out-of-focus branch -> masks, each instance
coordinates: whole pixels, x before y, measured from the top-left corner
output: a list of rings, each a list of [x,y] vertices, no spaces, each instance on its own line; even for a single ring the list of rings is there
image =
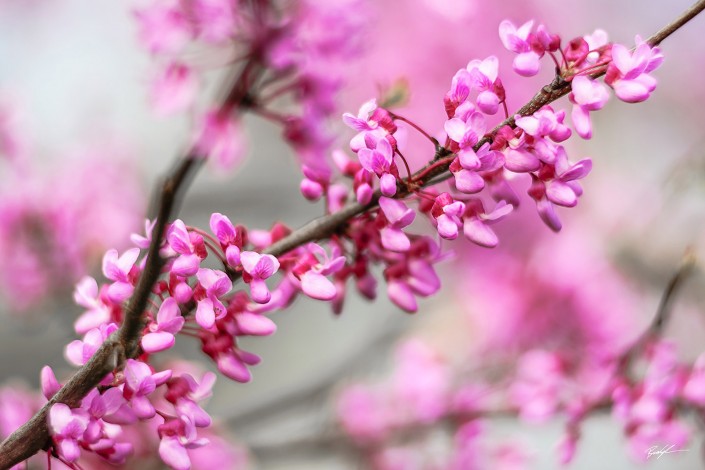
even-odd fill
[[[650,325],[634,343],[629,348],[621,357],[619,364],[620,369],[626,372],[635,358],[641,354],[646,346],[661,335],[670,317],[671,307],[673,300],[685,281],[692,272],[696,264],[696,258],[694,252],[690,248],[685,252],[678,268],[669,281],[662,295],[655,315]]]

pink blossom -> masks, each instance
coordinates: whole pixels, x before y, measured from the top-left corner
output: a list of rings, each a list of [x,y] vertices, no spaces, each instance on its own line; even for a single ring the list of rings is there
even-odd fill
[[[648,43],[644,42],[637,36],[636,40],[637,46],[633,52],[623,45],[615,43],[612,47],[612,60],[608,67],[604,81],[613,88],[617,97],[626,102],[633,103],[645,101],[656,87],[657,81],[649,73],[657,68],[663,61],[663,56],[658,47],[652,48]]]
[[[604,50],[609,43],[607,32],[601,29],[596,29],[593,33],[583,36],[583,40],[587,43],[589,52],[586,59],[589,64],[596,64],[604,53],[600,50]]]
[[[125,397],[129,402],[134,413],[141,419],[148,419],[153,417],[156,412],[153,405],[147,396],[151,394],[158,386],[166,382],[171,376],[171,370],[167,370],[157,373],[153,373],[149,365],[143,362],[131,359],[128,359],[124,370],[125,380],[125,389],[124,393]]]
[[[206,256],[205,248],[203,238],[199,234],[188,231],[183,221],[177,218],[169,227],[166,234],[166,239],[170,248],[179,255],[173,262],[171,268],[171,273],[183,277],[191,276],[197,273],[201,262]]]
[[[106,305],[99,294],[96,279],[85,275],[76,285],[73,296],[75,302],[80,305],[88,309],[76,321],[74,325],[75,331],[79,334],[83,334],[90,330],[110,321],[111,315],[110,305]]]
[[[60,457],[67,462],[72,463],[76,461],[80,455],[80,448],[78,443],[87,427],[88,423],[88,417],[82,409],[72,409],[62,403],[54,403],[50,409],[48,419],[49,429],[57,452]]]
[[[468,97],[470,93],[472,85],[472,77],[468,69],[459,69],[452,79],[450,89],[444,97],[444,103],[446,111],[448,117],[451,118],[455,115],[456,110],[460,104],[464,103]]]
[[[139,26],[139,37],[144,46],[152,53],[157,54],[161,53],[172,54],[178,53],[186,44],[192,35],[186,16],[180,9],[176,2],[170,1],[155,4],[135,12],[135,16]]]
[[[431,210],[432,219],[441,237],[451,240],[457,238],[458,230],[462,225],[462,219],[465,209],[465,204],[459,201],[454,201],[449,193],[443,193],[437,196]]]
[[[696,361],[683,387],[682,394],[684,399],[701,406],[705,406],[705,354],[701,354]]]
[[[406,258],[389,265],[384,273],[387,281],[387,293],[391,301],[400,308],[411,313],[416,312],[418,308],[416,296],[426,297],[436,293],[440,288],[441,284],[432,264],[441,260],[440,247],[435,241],[428,237],[418,237],[411,245],[409,249],[405,254]]]
[[[377,108],[377,104],[376,99],[371,99],[363,104],[360,108],[357,117],[352,115],[351,113],[343,113],[343,122],[353,129],[359,132],[376,129],[380,124],[372,118]]]
[[[331,179],[330,169],[327,168],[321,169],[314,168],[309,165],[303,165],[302,168],[305,178],[301,180],[300,189],[303,196],[310,201],[317,201],[325,193],[326,189],[330,184],[330,177]]]
[[[151,97],[152,105],[159,114],[164,115],[170,115],[188,109],[193,103],[196,96],[198,83],[194,72],[187,66],[178,62],[172,62],[166,66],[156,78],[152,84],[151,91]]]
[[[511,400],[520,410],[520,417],[529,422],[544,422],[557,411],[560,399],[559,395],[564,377],[562,364],[560,358],[556,355],[547,351],[539,350],[532,350],[522,356],[517,367],[517,377],[510,389]]]
[[[111,300],[117,303],[121,303],[132,295],[134,288],[133,282],[134,276],[133,267],[139,256],[140,252],[139,248],[132,248],[124,252],[122,256],[118,256],[117,250],[111,249],[106,252],[103,258],[102,270],[107,279],[114,281],[108,288],[107,294]]]
[[[392,174],[393,158],[393,149],[389,142],[385,138],[381,138],[376,141],[375,149],[361,148],[357,153],[361,164],[364,169],[377,175],[380,179],[380,186],[382,193],[386,196],[393,196],[396,192],[396,177]]]
[[[410,247],[410,242],[408,236],[403,233],[401,229],[411,224],[416,216],[415,212],[407,207],[403,201],[384,197],[379,198],[379,204],[381,211],[388,223],[389,224],[380,230],[382,244],[385,248],[393,251],[402,252],[408,251]]]
[[[490,56],[483,60],[473,60],[467,65],[467,69],[472,79],[473,84],[473,88],[479,92],[476,102],[478,107],[483,113],[491,115],[496,114],[499,104],[503,99],[504,90],[501,84],[498,80],[498,59],[494,56]]]
[[[202,291],[197,302],[196,321],[203,328],[208,329],[213,327],[216,320],[225,316],[227,309],[219,298],[230,292],[232,288],[232,282],[229,278],[226,273],[216,270],[202,268],[195,273]]]
[[[516,125],[523,130],[527,134],[538,139],[546,137],[550,138],[553,142],[562,142],[566,140],[570,137],[571,133],[570,129],[563,124],[565,117],[565,111],[561,111],[555,112],[551,106],[545,106],[530,116],[515,116]],[[552,162],[548,159],[547,163]],[[544,156],[542,159],[547,160]]]
[[[236,31],[236,27],[238,22],[237,7],[231,0],[192,0],[190,3],[190,11],[196,24],[196,28],[199,38],[209,43],[218,45],[231,39]]]
[[[59,391],[61,387],[61,385],[58,381],[52,369],[48,366],[44,366],[41,370],[40,374],[40,378],[41,386],[42,393],[47,400],[49,400],[53,397],[55,393]]]
[[[360,385],[354,385],[347,388],[338,396],[336,406],[338,416],[344,428],[353,438],[362,442],[367,442],[381,440],[388,430],[389,424],[386,410],[381,402],[379,394],[367,387]]]
[[[149,322],[148,331],[141,339],[141,344],[144,351],[148,353],[154,353],[171,348],[175,344],[175,339],[174,335],[180,331],[184,324],[185,320],[181,315],[178,304],[175,299],[170,297],[163,302],[158,311],[156,321]]]
[[[85,335],[83,341],[79,340],[75,340],[68,344],[65,350],[66,358],[73,364],[77,366],[82,366],[89,360],[102,344],[110,335],[118,329],[118,326],[114,323],[100,325],[100,327],[89,330]]]
[[[236,350],[236,352],[230,351],[217,356],[216,363],[219,371],[229,378],[238,382],[245,383],[249,382],[252,378],[251,373],[247,367],[247,365],[256,365],[254,364],[248,364]]]
[[[532,48],[530,34],[534,24],[533,20],[526,22],[518,28],[509,20],[503,20],[499,26],[499,36],[505,48],[518,54],[515,58],[513,64],[514,71],[520,75],[528,77],[537,74],[539,69],[539,60],[542,54],[538,53]]]
[[[501,152],[490,150],[490,146],[487,142],[476,152],[470,147],[463,148],[457,154],[456,160],[455,158],[448,169],[453,173],[455,186],[458,191],[469,194],[473,194],[482,190],[485,186],[484,174],[501,169],[506,160]],[[483,172],[482,176],[479,172]]]
[[[229,170],[239,165],[245,154],[245,139],[239,121],[232,117],[228,113],[213,109],[202,117],[200,128],[195,143],[195,147],[200,157],[207,158],[215,164],[218,169]]]
[[[161,438],[159,449],[159,455],[164,462],[174,470],[189,470],[191,467],[191,461],[188,454],[187,449],[193,449],[206,445],[209,441],[204,438],[198,438],[194,424],[188,416],[182,415],[176,419],[172,419],[159,426],[158,431]]]
[[[145,227],[144,236],[134,233],[130,235],[130,239],[134,245],[141,249],[147,250],[151,243],[151,234],[155,225],[157,220],[156,218],[152,221],[146,218],[144,226]]]
[[[200,383],[195,380],[191,375],[185,373],[178,377],[172,378],[168,383],[168,390],[164,396],[170,403],[174,404],[175,408],[180,415],[188,416],[196,427],[208,427],[211,423],[211,417],[202,409],[198,403],[209,398],[212,394],[212,388],[216,380],[216,375],[211,372],[205,372],[202,377]]]
[[[241,249],[246,239],[246,233],[243,227],[239,226],[235,228],[229,218],[219,213],[212,213],[210,220],[210,226],[211,230],[217,237],[221,247],[224,249],[228,265],[232,268],[237,268],[241,262],[240,257]]]
[[[443,126],[449,138],[456,142],[461,149],[472,147],[482,138],[486,130],[486,120],[483,114],[475,112],[470,112],[464,119],[457,117],[448,120]]]
[[[513,206],[503,201],[499,202],[491,212],[486,213],[482,202],[478,199],[472,199],[466,203],[466,210],[464,216],[463,232],[466,238],[480,246],[491,248],[495,247],[499,242],[497,235],[489,226],[505,217],[513,210]]]
[[[241,255],[242,265],[246,274],[243,278],[250,286],[252,298],[255,302],[262,303],[268,302],[271,298],[271,294],[264,281],[276,273],[280,267],[280,263],[276,257],[267,254],[263,255],[250,251],[244,251]]]
[[[537,176],[532,174],[533,181],[528,193],[536,202],[539,215],[549,228],[557,232],[561,230],[561,224],[554,209],[553,204],[571,208],[577,204],[577,199],[582,193],[582,189],[577,180],[586,177],[592,167],[591,159],[584,159],[571,166],[568,161],[564,148],[559,146],[556,156],[555,165],[543,165]]]
[[[583,75],[580,75],[573,78],[572,83],[572,91],[570,95],[570,99],[574,104],[572,110],[571,117],[576,131],[583,139],[590,139],[592,135],[592,127],[589,112],[598,110],[603,108],[609,97],[607,90],[604,85]]]
[[[293,272],[301,281],[301,288],[304,293],[312,298],[322,300],[332,300],[336,295],[336,286],[326,277],[341,270],[345,264],[345,256],[332,256],[329,257],[324,248],[319,245],[311,242],[307,247],[308,253],[302,257],[294,268]],[[340,251],[334,249],[335,253]],[[321,257],[324,261],[319,261]]]
[[[228,217],[219,213],[213,213],[211,216],[209,225],[212,233],[214,233],[222,246],[226,247],[231,244],[242,245],[242,236],[236,230],[234,226]]]

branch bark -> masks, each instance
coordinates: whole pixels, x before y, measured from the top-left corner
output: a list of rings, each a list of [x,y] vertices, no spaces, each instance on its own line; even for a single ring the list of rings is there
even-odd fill
[[[61,402],[75,407],[86,394],[92,389],[109,373],[122,366],[126,358],[136,357],[139,353],[140,333],[143,327],[143,315],[149,298],[160,274],[164,261],[159,254],[159,248],[168,222],[177,210],[182,193],[186,190],[191,180],[205,159],[193,147],[166,177],[157,194],[157,214],[144,269],[135,287],[133,295],[125,308],[124,320],[119,330],[109,337],[87,363],[27,422],[0,444],[0,468],[6,469],[49,447],[50,438],[46,421],[49,410],[53,404]],[[261,72],[257,59],[251,57],[234,80],[220,106],[221,112],[230,112],[237,107],[249,107],[252,98],[248,95],[251,80]]]
[[[143,313],[164,262],[158,251],[168,222],[176,210],[180,193],[186,189],[189,181],[201,164],[202,158],[191,149],[164,181],[158,199],[158,214],[146,260],[145,269],[125,310],[125,318],[119,330],[110,337],[93,356],[61,389],[49,402],[26,423],[0,444],[0,469],[6,469],[30,457],[42,449],[48,449],[51,443],[46,420],[49,409],[54,403],[60,402],[74,406],[109,373],[122,365],[125,359],[138,354],[140,335],[143,324]],[[350,219],[375,207],[381,194],[377,192],[369,204],[350,203],[334,214],[315,219],[268,248],[266,253],[278,256],[308,242],[323,239],[343,229]],[[249,83],[262,72],[254,57],[249,58],[221,105],[221,109],[227,111],[239,106],[246,108],[254,102],[249,94]],[[525,105],[514,114],[522,116],[530,115],[542,107],[568,94],[571,90],[570,83],[558,78],[550,84],[545,86]],[[448,169],[454,157],[448,156],[432,162],[414,175],[422,185],[436,184],[450,177]],[[648,43],[657,45],[705,9],[705,0],[700,0],[674,21],[649,38]],[[514,115],[493,129],[491,135],[505,125],[515,128]],[[491,139],[487,136],[476,145],[476,150]],[[408,194],[402,187],[401,196]],[[600,77],[601,73],[592,76]]]

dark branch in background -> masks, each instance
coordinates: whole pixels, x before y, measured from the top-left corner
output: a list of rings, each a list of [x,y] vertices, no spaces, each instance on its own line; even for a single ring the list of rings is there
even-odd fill
[[[30,457],[42,449],[48,449],[51,443],[46,422],[48,412],[53,403],[62,402],[75,407],[86,394],[99,383],[104,376],[120,367],[127,357],[134,357],[139,351],[140,332],[143,325],[143,313],[152,290],[157,281],[164,262],[159,255],[159,248],[167,225],[177,206],[178,197],[200,165],[201,156],[191,150],[164,182],[159,198],[157,222],[153,230],[151,243],[148,251],[145,269],[125,310],[125,318],[119,330],[104,342],[94,355],[37,414],[0,444],[0,469],[6,469]],[[336,213],[316,219],[268,248],[265,252],[277,256],[285,253],[308,242],[323,239],[343,229],[351,218],[375,207],[381,194],[376,192],[370,204],[350,203]],[[228,112],[237,107],[249,108],[254,101],[249,89],[262,72],[255,55],[251,55],[221,106],[221,111]],[[571,90],[570,83],[558,77],[552,83],[544,87],[525,105],[516,114],[523,116],[531,115],[542,107],[568,94]],[[434,161],[413,175],[413,180],[420,185],[434,184],[449,178],[448,169],[454,157],[448,156]],[[700,0],[676,20],[649,38],[648,42],[653,45],[658,44],[705,9],[705,0]],[[510,117],[499,125],[476,145],[475,150],[491,140],[491,136],[505,124],[515,129],[514,117]],[[402,187],[398,197],[403,197],[410,192]],[[597,73],[592,78],[597,78],[604,73]]]
[[[685,253],[678,268],[669,281],[662,295],[655,315],[650,325],[626,352],[622,356],[619,363],[620,370],[626,373],[634,361],[652,341],[656,340],[662,333],[670,317],[671,306],[676,295],[684,282],[694,270],[697,261],[694,252],[689,248]]]

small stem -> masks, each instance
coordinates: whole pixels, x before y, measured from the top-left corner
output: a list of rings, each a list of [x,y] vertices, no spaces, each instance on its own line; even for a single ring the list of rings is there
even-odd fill
[[[395,120],[399,120],[404,122],[410,125],[424,136],[436,146],[440,145],[437,140],[431,136],[424,130],[419,126],[412,121],[404,117],[391,112],[390,111],[390,116]]]
[[[299,86],[299,81],[294,81],[294,82],[286,84],[277,89],[273,91],[269,94],[265,96],[260,98],[258,101],[259,104],[267,104],[286,93],[290,91],[295,91]]]
[[[286,125],[289,121],[289,117],[275,112],[267,109],[261,106],[257,106],[252,108],[252,112],[266,119],[271,121],[282,125]]]
[[[683,283],[692,272],[696,264],[696,258],[692,249],[688,248],[685,253],[677,270],[669,281],[662,295],[655,315],[650,325],[647,329],[620,358],[619,366],[622,371],[626,371],[634,360],[652,341],[660,336],[670,316],[672,302]]]
[[[552,52],[549,52],[548,56],[549,55],[553,61],[554,62],[557,73],[558,74],[560,74],[561,67],[559,62],[555,56],[556,55]],[[562,55],[562,50],[561,53]]]
[[[397,147],[396,152],[402,160],[406,169],[407,173],[407,181],[411,181],[412,174],[410,168],[406,159],[398,148]]]
[[[447,166],[455,159],[454,153],[453,155],[434,161],[418,172],[413,176],[413,181],[421,181],[425,179],[428,175],[441,168],[445,168]]]

